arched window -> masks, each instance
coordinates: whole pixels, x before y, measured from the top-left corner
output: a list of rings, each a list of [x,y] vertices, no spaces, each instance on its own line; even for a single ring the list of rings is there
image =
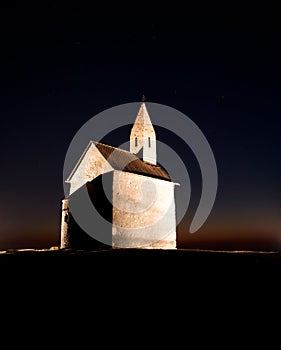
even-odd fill
[[[148,143],[149,149],[151,146],[151,140],[149,136],[148,138]]]
[[[135,138],[135,147],[139,146],[138,145],[138,140],[136,136]]]

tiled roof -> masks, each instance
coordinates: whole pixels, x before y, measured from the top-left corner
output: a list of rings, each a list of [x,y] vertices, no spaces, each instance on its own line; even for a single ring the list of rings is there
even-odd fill
[[[171,181],[171,179],[169,175],[163,168],[158,165],[154,165],[144,161],[140,159],[135,155],[127,151],[94,141],[92,141],[97,148],[103,156],[115,170],[120,170],[133,173],[144,175],[161,179]]]

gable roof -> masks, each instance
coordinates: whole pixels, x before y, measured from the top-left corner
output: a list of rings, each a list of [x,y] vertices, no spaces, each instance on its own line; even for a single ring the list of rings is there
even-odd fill
[[[95,145],[104,158],[106,159],[113,169],[152,177],[168,181],[172,181],[169,175],[163,168],[158,165],[154,165],[144,161],[139,158],[135,155],[127,151],[95,141],[90,141],[89,145],[86,148],[70,175],[66,181],[69,182],[83,159],[87,151],[91,145]]]
[[[93,141],[93,142],[97,148],[104,157],[115,170],[120,170],[153,177],[166,180],[171,181],[171,179],[169,175],[163,168],[158,165],[154,165],[142,160],[135,155],[127,151],[104,144],[97,142]]]

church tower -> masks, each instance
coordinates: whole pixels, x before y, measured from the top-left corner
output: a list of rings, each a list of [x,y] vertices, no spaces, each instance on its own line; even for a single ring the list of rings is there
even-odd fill
[[[152,164],[156,165],[157,161],[156,154],[156,135],[148,113],[144,101],[144,97],[140,108],[133,126],[131,130],[130,139],[130,152],[137,155],[142,160]]]

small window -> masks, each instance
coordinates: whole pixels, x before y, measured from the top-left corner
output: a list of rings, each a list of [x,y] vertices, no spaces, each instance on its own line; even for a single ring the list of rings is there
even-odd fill
[[[69,216],[67,213],[64,218],[64,221],[68,223],[69,221]]]
[[[138,140],[136,136],[135,141],[135,147],[139,146],[138,145]]]
[[[148,143],[149,149],[151,146],[151,140],[149,136],[148,138]]]

